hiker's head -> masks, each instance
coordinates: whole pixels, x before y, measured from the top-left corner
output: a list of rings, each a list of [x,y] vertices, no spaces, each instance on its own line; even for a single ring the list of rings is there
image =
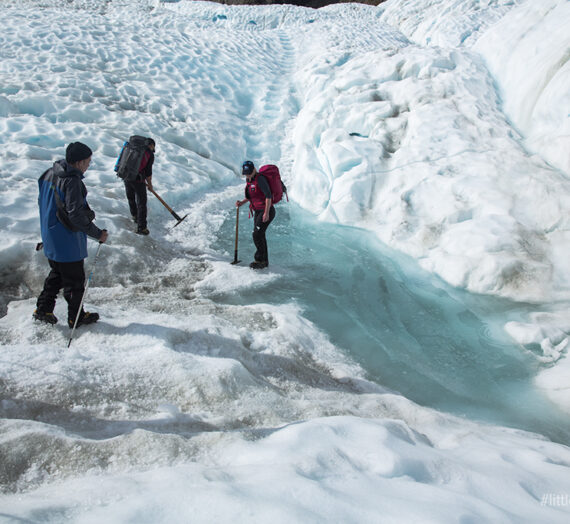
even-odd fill
[[[86,145],[80,142],[73,142],[68,145],[66,149],[66,160],[68,164],[84,173],[88,168],[90,164],[92,155],[92,150]]]
[[[248,160],[243,163],[242,168],[242,175],[249,179],[253,177],[255,175],[256,171],[255,167],[253,163],[253,162]]]
[[[154,139],[148,137],[148,148],[153,152],[154,152],[156,147]]]

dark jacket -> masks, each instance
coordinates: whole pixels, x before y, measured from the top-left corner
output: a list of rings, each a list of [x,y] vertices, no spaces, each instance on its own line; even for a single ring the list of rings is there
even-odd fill
[[[87,190],[83,182],[83,174],[78,170],[68,165],[65,160],[58,160],[52,167],[42,174],[38,182],[39,186],[39,203],[41,231],[44,252],[48,259],[58,262],[74,262],[87,258],[87,235],[97,240],[101,237],[102,230],[93,224],[95,214],[90,208],[86,200]],[[57,216],[58,204],[54,191],[57,191],[61,204],[65,209],[65,215],[73,231],[64,225]]]

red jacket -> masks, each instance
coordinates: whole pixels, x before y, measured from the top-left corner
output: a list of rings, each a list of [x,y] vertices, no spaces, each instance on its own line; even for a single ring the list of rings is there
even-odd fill
[[[140,179],[136,181],[145,183],[145,179],[152,176],[152,168],[154,161],[154,153],[148,149],[144,153],[139,169],[139,173]]]
[[[272,196],[268,181],[261,174],[257,174],[252,180],[246,183],[246,196],[250,201],[250,207],[254,210],[265,210],[265,202],[267,198],[271,199]],[[266,183],[266,189],[269,193],[268,195],[263,191],[259,184],[259,178],[263,178]],[[261,185],[265,185],[262,181]]]

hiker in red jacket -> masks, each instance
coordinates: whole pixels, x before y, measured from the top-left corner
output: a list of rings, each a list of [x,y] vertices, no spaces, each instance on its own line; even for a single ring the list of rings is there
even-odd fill
[[[242,173],[246,178],[245,199],[236,201],[236,207],[240,207],[247,202],[249,202],[254,215],[253,241],[256,248],[256,252],[254,256],[254,261],[249,265],[253,269],[262,269],[268,267],[268,252],[266,238],[266,231],[275,216],[275,210],[272,200],[272,192],[269,182],[266,177],[258,173],[252,161],[245,161],[242,166]]]

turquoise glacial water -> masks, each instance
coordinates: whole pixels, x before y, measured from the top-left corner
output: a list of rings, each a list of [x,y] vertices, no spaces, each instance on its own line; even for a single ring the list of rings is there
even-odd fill
[[[359,229],[323,223],[293,204],[289,203],[277,206],[277,217],[268,230],[270,271],[278,273],[280,278],[261,290],[220,297],[226,303],[247,304],[265,302],[278,304],[294,301],[301,307],[306,317],[327,334],[331,341],[358,362],[367,373],[370,380],[399,393],[419,404],[474,420],[494,423],[540,433],[557,442],[570,443],[570,420],[534,386],[533,379],[541,365],[532,352],[514,343],[502,329],[506,321],[521,319],[532,306],[493,297],[474,295],[450,286],[437,277],[422,270],[415,261],[382,245],[372,234]],[[239,257],[245,265],[253,259],[252,222],[244,209],[240,222]],[[217,248],[233,252],[236,213],[228,213],[228,218],[218,233]]]

